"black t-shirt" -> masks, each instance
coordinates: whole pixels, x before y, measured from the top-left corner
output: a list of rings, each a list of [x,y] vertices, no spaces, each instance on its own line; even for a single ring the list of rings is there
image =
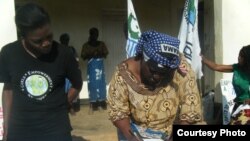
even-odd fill
[[[64,91],[65,83],[65,78],[67,78],[71,81],[74,88],[81,89],[82,83],[82,79],[80,70],[78,64],[69,48],[64,47],[55,42],[53,44],[51,52],[38,58],[33,57],[25,51],[20,41],[16,41],[3,47],[0,53],[0,82],[7,83],[11,83],[13,91],[13,102],[12,109],[9,120],[9,124],[8,135],[24,137],[40,136],[52,134],[63,133],[71,131],[70,123],[67,111],[67,96]]]

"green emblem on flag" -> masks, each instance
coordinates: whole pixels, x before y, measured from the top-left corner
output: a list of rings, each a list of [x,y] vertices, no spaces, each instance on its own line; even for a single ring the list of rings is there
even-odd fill
[[[194,25],[196,21],[196,12],[197,12],[194,4],[194,0],[188,0],[186,4],[186,9],[185,7],[186,11],[186,16],[185,16],[188,23],[191,23],[194,27]]]
[[[139,25],[138,24],[137,20],[133,14],[131,12],[128,17],[128,30],[129,36],[133,39],[137,39],[135,40],[139,39],[140,33]]]

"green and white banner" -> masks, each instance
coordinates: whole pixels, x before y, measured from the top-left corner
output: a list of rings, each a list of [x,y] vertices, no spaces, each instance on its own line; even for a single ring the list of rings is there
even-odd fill
[[[184,8],[182,20],[178,38],[179,38],[180,42],[180,44],[179,51],[183,53],[187,60],[191,65],[196,74],[196,76],[199,80],[201,78],[203,74],[202,71],[202,67],[200,53],[200,45],[198,33],[198,0],[186,0]]]
[[[132,0],[127,0],[127,13],[128,11],[127,15],[128,31],[127,30],[128,34],[127,44],[126,46],[127,58],[135,56],[136,48],[137,43],[139,38],[141,34],[140,28],[138,22],[134,9],[133,5]]]

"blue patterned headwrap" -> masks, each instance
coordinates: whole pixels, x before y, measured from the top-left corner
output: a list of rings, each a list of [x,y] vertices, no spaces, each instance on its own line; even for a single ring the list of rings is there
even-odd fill
[[[174,69],[178,67],[180,63],[179,54],[179,46],[180,42],[177,38],[161,33],[157,32],[153,30],[152,30],[142,33],[137,45],[136,50],[136,54],[143,54],[144,60],[147,61],[150,59],[151,59],[157,63],[158,63],[158,67],[162,67],[166,66],[171,68]]]

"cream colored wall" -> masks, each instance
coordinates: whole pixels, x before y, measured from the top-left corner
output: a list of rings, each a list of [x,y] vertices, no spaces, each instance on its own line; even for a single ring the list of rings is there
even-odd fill
[[[222,25],[223,27],[222,20],[222,1],[220,0],[214,0],[214,33],[215,35],[214,40],[214,50],[213,48],[214,54],[214,58],[213,60],[218,63],[222,63],[224,54],[223,51],[223,42],[222,40],[223,36]],[[214,75],[214,87],[216,95],[215,96],[215,101],[219,103],[223,102],[222,101],[222,96],[221,92],[220,85],[219,83],[222,77],[223,73],[213,71]],[[209,75],[208,73],[207,75]]]
[[[14,0],[1,0],[0,3],[0,18],[2,22],[0,22],[0,51],[2,47],[8,43],[15,41],[17,38],[16,32],[16,28],[14,22],[15,11],[14,10]],[[2,83],[0,83],[0,95],[2,94]],[[0,105],[2,104],[1,97],[1,95],[0,98]]]
[[[215,57],[215,53],[214,48],[215,40],[214,36],[215,32],[215,29],[214,24],[215,26],[214,19],[216,18],[214,14],[214,2],[212,1],[207,1],[205,0],[204,3],[204,42],[204,46],[201,46],[202,54],[206,56],[207,58],[214,59]],[[214,89],[215,85],[214,76],[215,78],[215,72],[203,65],[203,74],[204,74],[202,78],[202,92],[205,93],[213,89]],[[216,32],[220,33],[220,30],[216,30]],[[219,16],[215,15],[218,17],[221,17],[221,16],[217,15]],[[217,17],[217,21],[219,21]],[[218,5],[219,4],[215,5],[218,6]],[[218,43],[220,42],[215,42]],[[217,9],[219,9],[218,7]]]
[[[220,64],[230,64],[237,63],[238,54],[242,46],[250,44],[250,39],[249,41],[250,33],[250,18],[249,20],[250,14],[250,0],[241,0],[240,2],[235,0],[214,0],[214,21],[215,27],[214,32],[215,30],[215,45],[214,43],[215,56],[214,61]],[[215,97],[216,102],[221,103],[221,97],[220,93],[219,82],[222,78],[231,80],[233,73],[225,73],[215,72],[215,84],[217,88],[215,92],[219,94]]]
[[[110,31],[118,33],[111,34],[113,33],[107,34],[107,29],[103,29],[103,28],[107,22],[104,18],[104,11],[123,11],[126,17],[127,5],[126,0],[59,0],[15,0],[17,5],[21,5],[27,1],[31,1],[36,2],[42,5],[49,13],[51,17],[55,40],[59,40],[58,39],[61,33],[66,32],[70,33],[71,39],[70,44],[74,46],[79,54],[80,54],[82,44],[88,40],[88,29],[93,26],[96,26],[100,31],[100,35],[99,39],[101,40],[105,39],[105,41],[110,51],[110,53],[106,61],[116,61],[114,62],[105,62],[105,66],[107,73],[107,80],[110,80],[111,75],[110,75],[113,71],[114,65],[121,61],[123,57],[125,60],[125,43],[124,45],[125,39],[117,38],[119,41],[112,41],[112,38],[108,38],[103,36],[103,34],[113,36],[123,36],[123,28],[121,22],[116,22],[121,26],[120,30],[116,25],[117,30],[110,29]],[[134,7],[138,18],[141,30],[144,31],[152,29],[167,33],[173,36],[177,36],[179,32],[180,20],[181,20],[183,5],[184,7],[184,0],[133,0]],[[82,75],[84,79],[83,89],[81,93],[81,98],[87,98],[86,67],[86,62],[83,62],[80,58],[80,63],[82,71]],[[113,45],[118,45],[120,41],[119,47]]]
[[[223,34],[222,38],[223,46],[223,63],[228,64],[237,63],[238,61],[238,55],[239,51],[242,47],[242,46],[250,44],[250,25],[250,18],[249,20],[250,14],[250,1],[248,0],[241,0],[240,2],[235,0],[222,0],[222,30]],[[232,78],[232,74],[225,74],[227,73],[223,74],[223,78],[227,78],[230,79]]]

